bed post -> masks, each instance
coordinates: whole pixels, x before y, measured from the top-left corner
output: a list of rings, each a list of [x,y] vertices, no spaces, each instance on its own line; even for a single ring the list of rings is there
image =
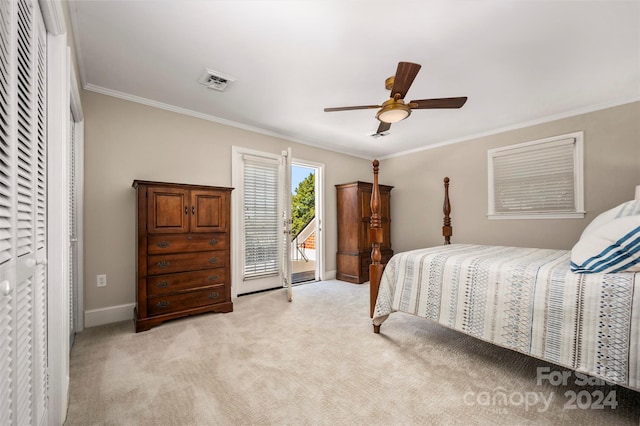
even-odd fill
[[[378,174],[379,160],[373,160],[373,184],[371,198],[371,216],[369,236],[372,244],[371,259],[372,261],[369,268],[370,288],[370,317],[373,318],[374,310],[383,269],[383,265],[380,264],[381,256],[380,245],[383,240],[383,235],[380,214],[380,194],[378,180]],[[374,333],[379,333],[380,329],[379,325],[374,325]]]
[[[444,245],[451,244],[450,239],[452,235],[452,229],[450,215],[451,211],[451,207],[449,197],[449,178],[445,176],[444,181],[444,206],[443,204],[444,221],[442,230],[442,234],[445,240]]]

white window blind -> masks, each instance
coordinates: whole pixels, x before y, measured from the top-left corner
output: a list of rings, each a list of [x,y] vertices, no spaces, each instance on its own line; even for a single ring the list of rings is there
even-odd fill
[[[488,154],[489,162],[489,217],[494,219],[499,218],[515,218],[513,219],[583,217],[582,176],[582,132],[577,133],[490,150]]]
[[[245,257],[244,264],[243,279],[249,279],[279,274],[279,263],[278,204],[278,183],[279,163],[275,161],[244,155],[244,237]]]

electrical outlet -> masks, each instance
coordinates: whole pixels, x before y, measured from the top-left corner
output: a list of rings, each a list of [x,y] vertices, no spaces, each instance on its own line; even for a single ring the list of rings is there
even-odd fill
[[[101,275],[97,275],[97,287],[103,287],[107,286],[107,275],[105,274],[99,274]]]

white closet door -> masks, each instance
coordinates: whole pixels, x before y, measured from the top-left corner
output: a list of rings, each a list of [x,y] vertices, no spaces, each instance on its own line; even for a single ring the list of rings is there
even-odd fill
[[[0,24],[2,60],[2,132],[0,174],[0,319],[2,324],[0,362],[0,425],[44,425],[47,408],[47,328],[46,235],[46,34],[37,3],[32,0],[4,1],[0,2]]]
[[[48,291],[46,266],[47,262],[47,146],[46,132],[47,114],[47,91],[46,82],[47,68],[46,29],[41,15],[38,10],[34,15],[36,30],[36,43],[35,62],[36,70],[35,87],[36,115],[35,119],[36,137],[34,156],[35,171],[35,233],[36,267],[34,278],[35,286],[35,303],[34,310],[35,314],[34,377],[34,394],[35,424],[41,425],[46,418],[47,404],[48,399],[47,370],[48,366],[47,357],[48,348],[47,341],[48,319],[47,305]]]
[[[13,146],[11,122],[13,117],[11,112],[12,104],[12,82],[9,81],[11,65],[9,55],[11,50],[12,28],[12,7],[8,0],[1,0],[0,5],[0,70],[2,78],[0,78],[0,424],[4,425],[13,424],[14,388],[13,384],[15,323],[14,319],[15,303],[14,291],[15,283],[15,232],[14,227],[15,219],[13,206],[14,202],[13,181]]]

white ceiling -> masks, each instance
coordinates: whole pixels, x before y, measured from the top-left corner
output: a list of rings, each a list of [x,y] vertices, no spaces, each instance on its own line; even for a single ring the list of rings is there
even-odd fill
[[[82,83],[84,88],[300,142],[366,158],[385,157],[633,101],[640,100],[640,1],[533,1],[511,0],[482,1],[272,0],[194,0],[78,1],[70,2]],[[409,118],[392,126],[386,137],[372,138],[378,126],[374,109],[325,113],[324,107],[380,104],[389,97],[383,81],[394,74],[399,60],[423,65],[405,99],[468,96],[467,104],[460,110],[415,110]],[[224,92],[213,91],[197,82],[206,67],[236,78]]]

